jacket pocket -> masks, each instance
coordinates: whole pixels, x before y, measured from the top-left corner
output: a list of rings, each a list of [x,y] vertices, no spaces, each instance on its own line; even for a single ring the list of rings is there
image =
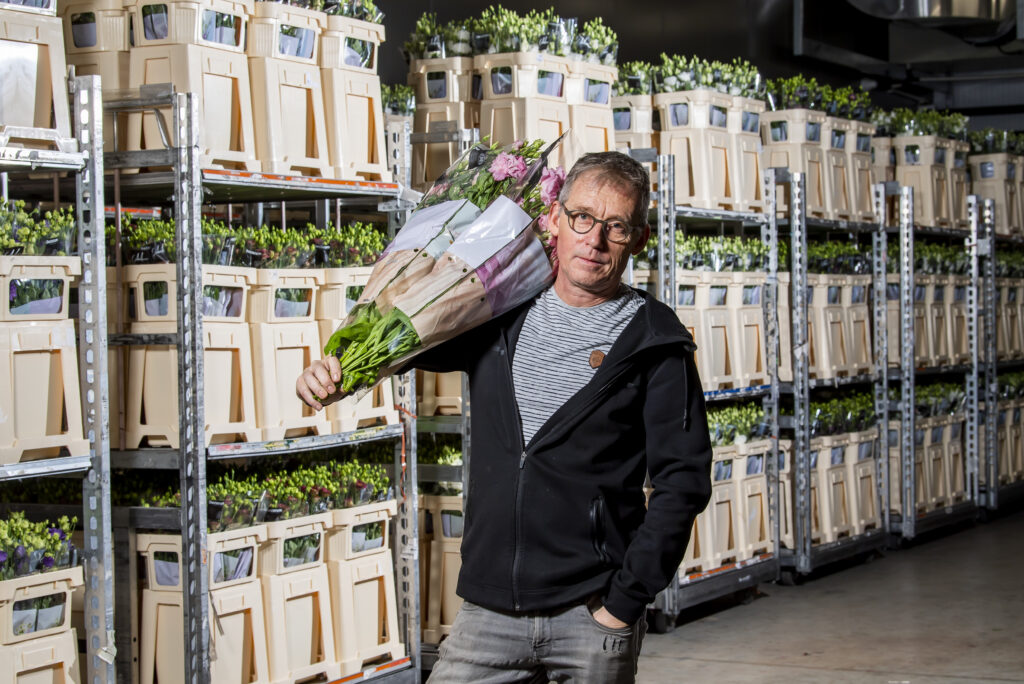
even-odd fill
[[[590,529],[593,548],[598,559],[603,565],[611,565],[611,559],[606,546],[606,507],[604,497],[601,494],[592,500],[590,508]]]

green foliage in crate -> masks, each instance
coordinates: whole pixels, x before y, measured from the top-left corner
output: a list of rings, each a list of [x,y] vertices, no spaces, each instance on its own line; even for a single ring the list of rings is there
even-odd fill
[[[1000,373],[997,378],[998,386],[998,396],[1002,399],[1013,399],[1024,398],[1024,370],[1011,373]]]
[[[401,84],[382,84],[382,105],[385,113],[404,116],[410,116],[414,114],[415,110],[415,96],[413,88],[409,86]]]
[[[768,106],[773,110],[802,109],[822,109],[824,97],[823,88],[817,82],[815,78],[805,78],[802,74],[783,79],[776,79],[768,81],[766,85]]]
[[[202,237],[202,262],[208,264],[265,268],[344,267],[371,265],[376,261],[386,244],[383,234],[372,224],[356,222],[336,227],[330,221],[324,230],[309,224],[304,228],[254,227],[234,227],[222,222],[203,218],[201,227]],[[175,263],[176,257],[174,220],[126,219],[122,226],[122,243],[129,263]],[[114,235],[112,227],[107,225],[108,251],[113,252]]]
[[[761,239],[733,237],[715,237],[687,236],[681,230],[677,230],[675,247],[676,251],[676,266],[684,270],[703,271],[718,271],[767,272],[769,251],[767,246]],[[779,269],[783,271],[786,260],[786,248],[784,242],[779,242]]]
[[[1007,277],[1020,278],[1024,277],[1024,251],[1016,250],[1008,250],[1000,248],[996,255],[996,275],[1000,277]]]
[[[499,5],[486,7],[477,17],[456,20],[442,26],[433,12],[424,13],[417,21],[413,32],[404,44],[403,50],[408,60],[516,52],[544,52],[560,56],[576,55],[589,61],[613,65],[617,56],[618,40],[616,33],[598,17],[582,25],[575,19],[564,19],[558,16],[552,7],[546,10],[530,10],[525,15]]]
[[[822,109],[830,116],[861,121],[866,121],[870,119],[872,108],[870,97],[867,91],[860,87],[856,90],[850,86],[834,88],[825,84],[822,88]]]
[[[696,89],[710,89],[733,95],[762,99],[764,95],[764,82],[757,68],[744,59],[736,58],[727,63],[715,60],[709,61],[696,56],[690,58],[680,55],[669,55],[662,52],[662,63],[654,72],[655,90],[662,93],[684,91]]]
[[[0,581],[26,575],[69,567],[77,564],[77,554],[69,539],[77,524],[77,517],[62,516],[54,525],[47,521],[37,523],[28,521],[22,512],[13,511],[6,520],[0,518]]]
[[[73,253],[76,232],[74,210],[70,208],[49,210],[41,213],[37,207],[29,209],[23,200],[7,200],[0,198],[0,254],[7,255],[42,256],[66,256]]]
[[[966,395],[964,386],[960,384],[938,382],[927,384],[920,384],[915,387],[915,407],[918,415],[925,417],[932,417],[952,415],[962,411]]]
[[[956,112],[929,110],[915,110],[907,108],[898,108],[887,112],[876,111],[871,119],[877,128],[876,135],[882,136],[923,135],[932,135],[959,140],[966,140],[968,117]]]
[[[763,409],[759,403],[754,401],[721,407],[710,407],[707,412],[708,420],[708,426],[713,446],[724,446],[743,444],[756,439],[765,438],[768,434],[768,427]]]
[[[384,15],[373,0],[327,0],[312,0],[315,9],[320,9],[331,15],[339,15],[379,24],[383,23]]]
[[[852,242],[834,241],[812,241],[807,243],[807,253],[808,271],[812,273],[831,274],[858,275],[871,273],[871,258],[870,253],[865,253],[864,248]]]
[[[642,61],[629,61],[618,66],[618,79],[613,87],[615,96],[634,95],[650,95],[653,91],[653,73],[654,67],[650,63]]]
[[[981,154],[1001,153],[1024,154],[1024,136],[1014,132],[992,128],[986,128],[979,130],[971,131],[968,135],[972,153]]]

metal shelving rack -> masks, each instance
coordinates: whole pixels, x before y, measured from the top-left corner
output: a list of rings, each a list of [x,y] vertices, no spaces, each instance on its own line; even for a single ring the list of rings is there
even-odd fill
[[[706,403],[760,397],[768,420],[771,446],[766,467],[770,522],[774,544],[773,552],[704,572],[692,574],[684,578],[676,577],[666,589],[660,592],[652,606],[653,630],[668,631],[674,626],[675,618],[683,609],[720,597],[755,588],[759,583],[777,579],[779,572],[779,497],[778,476],[779,394],[778,371],[779,346],[778,323],[778,230],[775,205],[777,185],[785,181],[785,173],[775,169],[767,169],[762,176],[762,194],[765,204],[764,213],[701,209],[675,204],[675,155],[656,154],[654,150],[632,150],[631,155],[639,161],[655,163],[658,183],[654,196],[658,247],[656,296],[674,309],[678,307],[678,289],[676,285],[675,232],[677,224],[730,224],[742,228],[758,228],[761,238],[769,248],[769,269],[762,303],[765,315],[765,334],[769,384],[753,387],[711,391],[703,393]]]
[[[90,684],[114,684],[114,603],[110,497],[105,288],[105,271],[102,108],[100,81],[95,75],[72,79],[69,87],[78,152],[65,152],[7,147],[0,148],[0,175],[4,175],[4,191],[7,187],[6,173],[73,171],[78,248],[82,263],[82,273],[78,288],[78,356],[84,435],[90,446],[89,456],[57,458],[0,466],[0,481],[67,474],[82,474],[83,507],[69,509],[70,514],[81,515],[85,541],[83,550],[85,577],[85,638],[88,654],[87,671]],[[44,518],[53,515],[52,507],[47,506],[37,514]]]
[[[887,486],[883,492],[888,531],[908,541],[931,530],[973,519],[977,514],[980,497],[979,489],[981,429],[989,436],[986,442],[995,458],[995,413],[990,428],[983,424],[981,409],[986,397],[990,396],[994,406],[996,390],[995,370],[994,285],[994,241],[992,237],[991,202],[972,195],[967,198],[969,232],[913,225],[914,201],[912,188],[902,187],[899,196],[899,228],[889,229],[897,234],[900,245],[900,351],[901,365],[898,370],[887,373],[886,379],[900,382],[900,398],[889,406],[900,420],[900,468],[901,512],[893,515]],[[968,365],[916,369],[913,361],[915,344],[914,313],[914,243],[920,237],[963,239],[969,255],[971,285],[967,289],[967,313],[968,345],[971,359]],[[966,394],[965,465],[966,501],[922,514],[916,511],[915,442],[916,423],[915,390],[918,377],[933,377],[941,375],[964,376]]]
[[[389,212],[389,226],[398,227],[394,218],[410,208],[400,184],[316,179],[198,168],[198,99],[194,94],[152,91],[107,103],[107,112],[147,111],[170,106],[174,146],[164,149],[106,154],[108,169],[172,166],[173,172],[115,175],[113,188],[119,213],[121,200],[162,204],[173,201],[176,226],[178,297],[178,334],[154,342],[152,336],[118,335],[116,344],[173,344],[179,347],[179,413],[181,425],[180,449],[149,449],[115,452],[111,457],[116,467],[179,469],[183,504],[182,509],[130,509],[117,515],[117,528],[123,536],[136,528],[180,530],[183,536],[182,552],[185,677],[188,684],[209,683],[208,573],[206,569],[206,465],[208,461],[279,455],[398,437],[394,469],[398,499],[395,559],[399,622],[410,655],[363,675],[391,682],[419,682],[419,579],[417,514],[414,484],[416,480],[415,375],[396,377],[396,397],[402,413],[402,424],[332,435],[252,443],[205,446],[203,438],[203,361],[201,288],[188,285],[202,281],[201,244],[201,205],[215,203],[331,199],[339,207]],[[128,681],[131,668],[130,597],[125,590],[118,595],[118,681]],[[118,546],[118,568],[127,574],[130,563],[127,542]],[[103,204],[95,212],[103,236]],[[109,483],[109,467],[106,463],[103,479]]]
[[[784,570],[783,580],[792,580],[795,574],[808,574],[817,567],[884,547],[887,540],[884,527],[828,543],[812,545],[812,516],[810,442],[810,393],[812,389],[870,383],[873,387],[876,413],[880,427],[878,447],[875,451],[878,501],[886,501],[888,466],[887,451],[883,449],[888,406],[887,393],[886,279],[885,264],[887,237],[883,224],[809,219],[805,212],[805,173],[788,173],[790,192],[790,215],[784,224],[790,230],[791,252],[791,305],[793,382],[781,387],[793,399],[793,416],[782,425],[793,431],[792,467],[794,500],[793,523],[795,548],[781,551],[780,562]],[[813,381],[809,376],[807,274],[807,237],[811,230],[819,233],[838,232],[853,234],[870,234],[872,238],[872,332],[873,372],[857,376]],[[892,184],[877,184],[871,189],[875,216],[884,216],[885,197],[898,191]]]

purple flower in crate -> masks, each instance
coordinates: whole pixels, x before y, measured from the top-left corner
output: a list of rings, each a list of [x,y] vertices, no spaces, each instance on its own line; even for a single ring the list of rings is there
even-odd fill
[[[54,566],[55,562],[54,558],[48,555],[43,557],[42,561],[42,565],[44,569],[50,569]]]
[[[17,296],[17,286],[15,282],[12,282],[10,286],[9,301],[14,301]]]
[[[27,556],[26,550],[24,545],[19,545],[15,548],[15,552],[14,554],[16,559],[21,559]]]
[[[0,550],[0,564],[7,562],[8,558],[8,554],[4,551]]]

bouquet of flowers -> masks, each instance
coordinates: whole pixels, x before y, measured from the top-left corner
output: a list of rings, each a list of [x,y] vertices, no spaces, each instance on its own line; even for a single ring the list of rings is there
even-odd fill
[[[358,303],[325,346],[325,353],[337,356],[342,366],[342,391],[345,395],[371,387],[413,356],[504,313],[535,296],[553,281],[555,269],[549,254],[553,244],[536,220],[556,197],[564,176],[547,166],[547,158],[562,138],[541,151],[541,140],[526,144],[521,142],[502,148],[481,143],[468,150],[428,191],[412,216],[378,261]]]

